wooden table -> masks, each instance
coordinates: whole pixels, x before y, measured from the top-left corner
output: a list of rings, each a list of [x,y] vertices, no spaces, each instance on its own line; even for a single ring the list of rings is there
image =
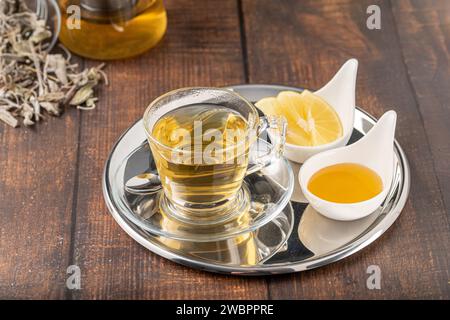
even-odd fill
[[[109,63],[106,69],[111,83],[99,92],[101,101],[96,110],[89,112],[69,110],[60,118],[51,118],[31,129],[13,129],[0,124],[0,298],[91,299],[204,299],[415,298],[450,298],[450,87],[450,0],[366,0],[362,1],[342,0],[283,0],[201,1],[167,0],[169,27],[164,40],[154,49],[138,58]],[[149,102],[166,91],[185,86],[220,86],[244,83],[267,83],[318,88],[327,81],[345,60],[356,57],[360,63],[357,87],[357,104],[378,117],[387,110],[394,109],[398,112],[397,138],[407,154],[411,166],[412,184],[409,199],[398,221],[378,240],[363,251],[332,265],[311,271],[287,275],[246,278],[205,273],[175,264],[144,249],[120,229],[108,212],[102,197],[101,176],[105,160],[112,145],[123,131],[141,116]],[[381,290],[369,290],[366,286],[368,265],[378,265],[382,271]],[[367,6],[377,4],[381,10],[381,31],[366,28]],[[78,265],[81,271],[81,290],[66,289],[68,265]],[[97,62],[80,59],[82,66],[90,66]]]

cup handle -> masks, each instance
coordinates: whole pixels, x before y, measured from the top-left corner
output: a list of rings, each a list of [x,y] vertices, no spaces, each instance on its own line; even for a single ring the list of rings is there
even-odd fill
[[[259,144],[259,139],[262,135],[267,133],[271,141],[270,145],[270,150],[262,155],[253,156],[251,155],[249,166],[245,174],[248,175],[258,171],[268,166],[280,158],[283,154],[286,136],[286,132],[287,124],[285,118],[282,116],[275,116],[271,115],[271,116],[260,117],[260,123],[257,134],[257,138],[254,144]]]

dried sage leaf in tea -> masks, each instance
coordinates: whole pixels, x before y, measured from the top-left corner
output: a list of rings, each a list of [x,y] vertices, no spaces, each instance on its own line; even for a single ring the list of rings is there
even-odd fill
[[[59,116],[67,105],[85,110],[94,109],[98,100],[95,94],[95,88],[101,83],[108,84],[107,76],[103,70],[104,64],[78,72],[78,65],[71,63],[71,53],[60,44],[63,53],[48,53],[48,48],[52,33],[44,21],[39,19],[37,15],[26,6],[23,0],[0,0],[0,121],[15,128],[21,123],[26,126],[30,126],[41,120],[45,114],[53,116]]]

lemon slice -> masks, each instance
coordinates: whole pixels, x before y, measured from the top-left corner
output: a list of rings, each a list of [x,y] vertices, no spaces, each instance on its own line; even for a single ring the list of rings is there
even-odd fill
[[[255,105],[267,115],[281,115],[285,117],[287,121],[287,135],[286,140],[288,143],[302,146],[317,146],[330,143],[341,137],[343,133],[342,125],[338,115],[332,107],[322,99],[309,91],[305,90],[301,93],[290,91],[283,91],[279,93],[277,97],[270,97],[259,100]]]

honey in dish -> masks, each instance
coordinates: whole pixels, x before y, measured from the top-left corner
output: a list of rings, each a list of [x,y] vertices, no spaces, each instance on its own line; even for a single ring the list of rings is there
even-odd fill
[[[384,187],[380,176],[372,170],[362,165],[353,163],[342,163],[323,168],[316,172],[310,179],[308,185],[308,190],[319,198],[332,202],[341,203],[355,203],[371,199],[380,193]]]

